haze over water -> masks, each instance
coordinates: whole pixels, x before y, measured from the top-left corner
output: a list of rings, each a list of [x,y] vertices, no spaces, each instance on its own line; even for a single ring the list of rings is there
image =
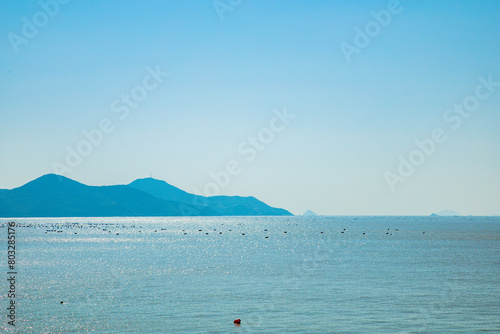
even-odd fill
[[[499,332],[500,296],[500,217],[358,217],[309,217],[97,218],[17,219],[18,279],[18,333],[77,333],[81,332],[122,333],[436,333]],[[235,318],[243,319],[239,328],[233,324]],[[7,299],[2,295],[1,305],[5,310]],[[2,230],[8,220],[2,219]]]

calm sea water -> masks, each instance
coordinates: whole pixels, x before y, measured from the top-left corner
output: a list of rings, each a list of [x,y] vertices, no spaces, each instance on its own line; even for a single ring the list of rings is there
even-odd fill
[[[455,333],[500,332],[500,217],[313,217],[115,218],[18,219],[16,229],[17,311],[16,331],[20,333],[368,333]],[[6,320],[8,282],[4,279],[0,301],[3,311],[0,331],[13,332]],[[0,238],[3,250],[7,248],[7,220],[3,219]],[[4,250],[3,274],[7,278],[7,256]],[[238,317],[242,322],[239,327],[232,323]]]

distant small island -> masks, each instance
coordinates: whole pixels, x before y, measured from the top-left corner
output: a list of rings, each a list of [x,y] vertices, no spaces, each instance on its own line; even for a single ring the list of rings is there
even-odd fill
[[[443,210],[436,213],[432,213],[431,216],[460,216],[460,214],[454,211],[450,210]]]
[[[272,207],[254,197],[226,196],[214,196],[206,197],[188,193],[163,181],[151,178],[139,179],[127,185],[97,186],[89,186],[57,174],[47,174],[20,187],[9,190],[0,189],[0,217],[7,218],[30,217],[76,217],[175,216],[271,216],[293,215],[288,211],[280,208]]]

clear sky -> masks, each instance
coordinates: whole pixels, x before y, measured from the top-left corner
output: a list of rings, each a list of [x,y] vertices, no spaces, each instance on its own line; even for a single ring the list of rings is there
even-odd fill
[[[298,215],[309,209],[319,214],[344,215],[425,215],[448,208],[463,214],[487,215],[500,213],[500,2],[496,0],[474,1],[423,1],[257,0],[67,1],[0,1],[0,188],[12,189],[44,174],[56,172],[88,185],[123,184],[151,175],[192,193],[253,196]]]

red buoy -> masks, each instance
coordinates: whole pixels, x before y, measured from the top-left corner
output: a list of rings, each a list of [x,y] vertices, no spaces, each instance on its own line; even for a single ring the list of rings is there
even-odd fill
[[[235,322],[233,323],[237,324],[240,324],[241,323],[241,319],[237,319],[233,321]]]

